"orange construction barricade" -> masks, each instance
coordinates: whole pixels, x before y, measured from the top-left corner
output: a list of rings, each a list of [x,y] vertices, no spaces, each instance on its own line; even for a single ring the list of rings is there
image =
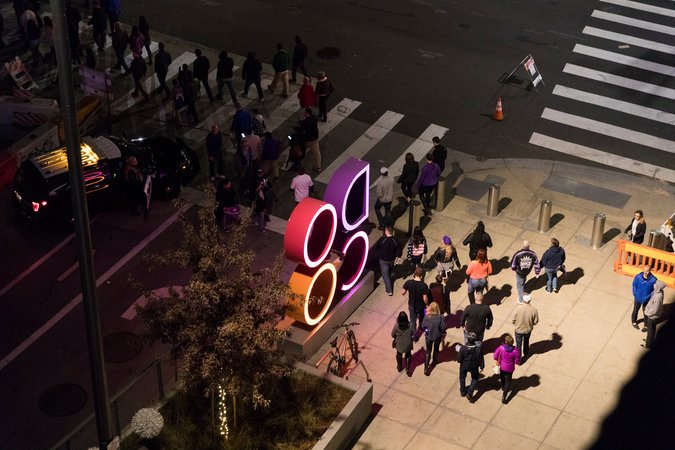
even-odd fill
[[[652,273],[660,280],[664,282],[670,287],[675,287],[675,254],[631,242],[624,240],[617,241],[618,251],[617,258],[614,263],[614,271],[625,275],[634,276],[638,273],[642,272],[644,265],[648,264],[652,269]]]

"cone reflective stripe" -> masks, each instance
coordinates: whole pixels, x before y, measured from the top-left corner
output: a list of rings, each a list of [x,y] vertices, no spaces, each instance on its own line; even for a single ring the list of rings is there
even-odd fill
[[[502,121],[503,119],[503,114],[501,97],[498,97],[497,106],[496,104],[496,109],[492,116],[493,120]]]

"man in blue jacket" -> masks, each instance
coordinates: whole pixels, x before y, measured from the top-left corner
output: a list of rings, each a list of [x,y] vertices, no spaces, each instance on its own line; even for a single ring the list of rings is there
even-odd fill
[[[632,288],[634,300],[634,306],[631,318],[633,328],[639,329],[637,322],[637,317],[640,307],[642,307],[643,313],[643,326],[642,331],[644,332],[648,331],[646,325],[647,321],[644,315],[644,309],[650,298],[654,288],[657,279],[651,272],[651,268],[649,265],[645,265],[642,273],[637,274],[634,279],[632,284]]]

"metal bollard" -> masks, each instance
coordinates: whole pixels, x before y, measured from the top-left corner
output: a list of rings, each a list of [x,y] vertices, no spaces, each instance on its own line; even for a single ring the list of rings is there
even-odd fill
[[[500,185],[495,184],[491,184],[489,187],[487,209],[487,215],[490,217],[496,217],[499,211],[498,211],[500,196]]]
[[[603,243],[603,239],[606,215],[602,213],[595,213],[594,219],[591,240],[590,245],[592,249],[597,249],[601,247]]]
[[[550,223],[552,206],[552,202],[548,200],[543,200],[541,203],[538,224],[538,232],[543,233],[547,233],[550,229]]]
[[[422,213],[422,205],[420,201],[415,200],[410,202],[409,211],[408,236],[412,236],[415,227],[419,226],[421,221]]]
[[[439,177],[436,190],[436,196],[435,209],[438,213],[443,210],[445,206],[445,191],[446,181],[445,177]]]
[[[666,245],[667,243],[667,239],[666,235],[662,233],[658,230],[652,230],[649,235],[647,246],[650,247],[661,250],[665,250]]]

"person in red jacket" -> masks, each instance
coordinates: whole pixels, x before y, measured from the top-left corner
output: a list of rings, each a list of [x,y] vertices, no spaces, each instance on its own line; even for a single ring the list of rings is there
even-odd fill
[[[309,77],[304,77],[303,84],[296,95],[299,100],[300,107],[299,116],[299,120],[304,119],[304,112],[305,108],[310,107],[315,107],[317,104],[317,97],[315,93]]]

